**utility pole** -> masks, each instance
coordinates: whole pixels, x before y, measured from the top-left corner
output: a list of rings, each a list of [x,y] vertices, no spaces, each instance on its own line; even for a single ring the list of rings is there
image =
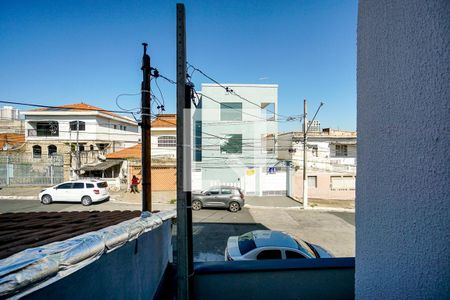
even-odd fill
[[[190,110],[191,100],[191,87],[186,82],[186,39],[185,16],[185,9],[184,4],[177,3],[176,8],[177,9],[176,16],[177,20],[176,29],[177,59],[177,128],[177,255],[177,300],[190,299],[192,292],[193,266],[192,243],[192,222],[191,199],[191,136],[191,114]]]
[[[141,86],[141,110],[142,114],[141,121],[142,163],[141,164],[142,176],[141,180],[142,186],[142,211],[152,211],[151,190],[151,124],[150,120],[151,106],[150,81],[151,72],[150,61],[150,57],[147,53],[147,43],[142,43],[144,50],[142,61],[143,80]]]
[[[80,179],[81,160],[81,157],[79,143],[79,120],[77,120],[76,123],[77,128],[76,141],[76,155],[77,159],[76,166],[76,174],[77,180]]]
[[[308,206],[308,189],[307,166],[307,114],[307,101],[308,100],[304,99],[304,107],[303,128],[303,207],[305,210]]]
[[[321,102],[312,119],[309,126],[308,127],[307,116],[307,101],[308,100],[304,99],[304,123],[303,130],[304,134],[303,139],[303,208],[306,209],[308,208],[308,188],[307,167],[307,136],[308,132],[318,113],[320,109],[323,105],[325,103]]]

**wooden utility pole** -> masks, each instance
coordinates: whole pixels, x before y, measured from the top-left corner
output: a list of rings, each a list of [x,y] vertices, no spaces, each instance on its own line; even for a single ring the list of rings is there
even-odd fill
[[[147,53],[147,48],[148,44],[143,43],[144,51],[141,70],[143,71],[143,80],[141,86],[141,110],[142,114],[141,123],[141,129],[142,155],[141,172],[142,176],[141,180],[142,186],[142,211],[152,211],[151,190],[151,123],[150,119],[151,107],[150,80],[151,72],[150,57]]]
[[[185,8],[183,3],[176,6],[177,10],[176,38],[177,50],[177,154],[177,251],[176,255],[177,259],[177,300],[191,299],[191,293],[193,269],[192,240],[192,222],[191,199],[191,137],[190,87],[186,83],[186,40],[185,17]]]
[[[307,128],[308,130],[307,121],[307,101],[308,100],[304,99],[304,108],[303,129],[303,207],[305,210],[308,206],[308,188],[307,169]]]

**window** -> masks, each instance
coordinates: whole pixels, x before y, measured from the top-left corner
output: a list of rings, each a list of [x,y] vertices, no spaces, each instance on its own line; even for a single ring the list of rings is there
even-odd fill
[[[229,195],[227,194],[232,194],[232,192],[233,194],[232,189],[228,188],[222,188],[221,190],[222,194]]]
[[[78,182],[74,183],[72,188],[75,189],[84,189],[84,183],[83,183]]]
[[[125,126],[123,126],[123,130],[126,131],[127,129],[127,127]]]
[[[208,190],[208,193],[212,195],[216,195],[220,194],[220,193],[219,189],[210,189],[212,190]]]
[[[86,183],[86,188],[94,188],[94,184],[88,183]]]
[[[201,150],[202,144],[202,122],[200,121],[195,121],[195,152],[194,161],[202,161],[202,148]]]
[[[114,129],[117,129],[117,125],[115,123],[113,126]]]
[[[33,158],[41,158],[42,153],[42,149],[41,146],[37,145],[34,145],[32,148],[32,152]]]
[[[123,130],[123,127],[124,126],[120,125],[120,130]]]
[[[81,121],[71,121],[70,124],[70,130],[75,131],[85,131],[85,122]],[[78,127],[77,129],[77,125],[78,123]]]
[[[317,188],[317,176],[308,176],[308,187],[311,188]]]
[[[52,156],[57,154],[57,147],[54,145],[49,145],[48,148],[48,157],[52,157]]]
[[[97,187],[100,188],[104,188],[108,187],[108,186],[107,182],[99,182],[98,184],[97,182]]]
[[[57,189],[71,189],[72,185],[72,183],[65,183],[61,184],[58,186],[57,185]]]
[[[39,136],[59,136],[59,126],[58,122],[54,121],[49,121],[51,122],[37,122],[36,125],[36,135]]]
[[[222,154],[238,154],[242,153],[242,134],[231,134],[226,137],[228,139],[220,146],[220,150]]]
[[[288,259],[297,259],[306,258],[303,255],[297,252],[286,250],[285,252],[287,260]]]
[[[171,147],[176,147],[176,137],[174,136],[162,136],[158,137],[158,147],[166,148]]]
[[[317,145],[313,145],[312,148],[312,154],[314,157],[318,157],[318,147]]]
[[[94,149],[94,145],[91,144],[89,147],[90,147],[90,151],[93,151]]]
[[[85,151],[85,144],[79,144],[79,151],[81,152]]]
[[[220,105],[221,117],[221,121],[241,121],[242,119],[242,103],[238,102],[235,103],[232,102],[228,103],[221,103]]]
[[[331,189],[334,190],[355,190],[355,177],[351,176],[332,176],[330,177],[331,183]]]
[[[263,250],[257,255],[257,259],[260,260],[276,259],[280,259],[282,258],[280,250]]]
[[[335,145],[335,156],[338,157],[346,157],[348,156],[347,145]]]

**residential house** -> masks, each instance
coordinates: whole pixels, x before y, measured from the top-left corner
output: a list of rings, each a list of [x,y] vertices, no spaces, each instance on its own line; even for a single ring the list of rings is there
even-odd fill
[[[355,131],[346,131],[326,128],[319,132],[312,131],[308,133],[307,146],[307,163],[308,191],[309,197],[323,199],[355,199],[356,159],[356,140],[357,136]],[[289,132],[278,135],[278,158],[292,163],[294,170],[291,182],[293,186],[292,192],[295,198],[302,198],[303,192],[303,132]]]
[[[193,161],[192,190],[204,189],[214,185],[231,185],[241,187],[247,195],[261,195],[285,191],[285,178],[283,174],[269,171],[277,168],[277,156],[275,147],[266,147],[267,136],[276,136],[278,131],[278,85],[268,84],[202,84],[201,98],[193,114]],[[228,91],[222,87],[228,87]]]
[[[152,177],[152,190],[160,192],[165,191],[172,192],[176,191],[176,115],[174,114],[159,114],[151,123],[151,139]],[[112,166],[102,175],[110,175],[118,177],[122,183],[128,186],[133,175],[135,175],[141,178],[142,158],[142,144],[135,145],[106,155],[106,161],[102,163],[106,166]],[[90,177],[94,174],[91,171],[84,174]]]
[[[26,151],[33,159],[49,158],[55,154],[64,154],[65,178],[68,179],[76,175],[78,157],[80,161],[79,166],[96,164],[100,159],[104,159],[104,154],[135,145],[140,139],[138,124],[134,120],[85,103],[79,103],[49,108],[36,109],[24,112],[26,130],[25,134],[26,144]]]

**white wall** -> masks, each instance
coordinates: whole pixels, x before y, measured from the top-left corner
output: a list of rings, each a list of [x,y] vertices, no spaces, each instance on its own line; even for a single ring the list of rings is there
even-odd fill
[[[107,141],[128,142],[137,143],[140,137],[137,125],[133,125],[128,122],[113,120],[94,115],[61,115],[57,116],[53,115],[26,115],[26,139],[30,141],[52,140],[63,141],[75,141],[77,133],[70,130],[70,122],[78,120],[85,122],[85,131],[79,131],[79,141]],[[35,129],[35,122],[39,121],[54,121],[58,122],[59,128],[59,136],[51,136],[47,137],[37,136],[28,136],[28,129]],[[127,130],[120,130],[120,125],[127,127]],[[115,124],[118,129],[113,129]]]
[[[380,1],[360,0],[358,22],[357,92],[358,102],[358,162],[356,220],[356,299],[448,299],[450,292],[450,107],[450,0],[425,1],[421,0],[384,0]]]

